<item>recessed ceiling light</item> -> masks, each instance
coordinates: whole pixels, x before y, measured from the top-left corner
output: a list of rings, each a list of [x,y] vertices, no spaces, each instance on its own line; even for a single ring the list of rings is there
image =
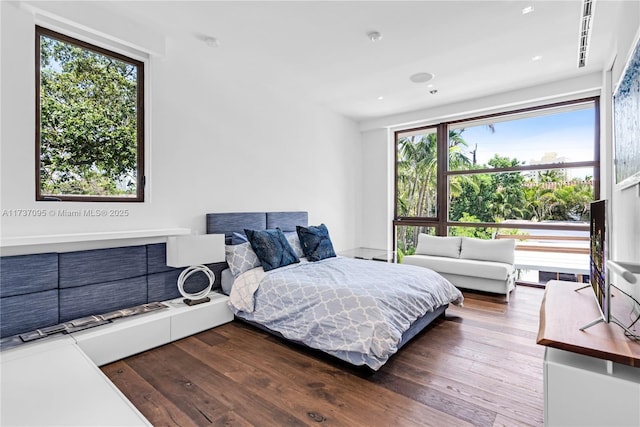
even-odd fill
[[[429,88],[431,88],[435,85],[431,84],[428,84],[427,87]]]
[[[534,11],[534,7],[532,6],[527,6],[522,9],[522,13],[523,15],[531,13]]]
[[[531,59],[531,61],[538,61],[542,59],[542,56],[538,55],[534,56]]]
[[[383,37],[381,33],[377,31],[371,31],[366,34],[368,38],[369,38],[371,42],[375,42],[380,41]]]
[[[435,77],[434,74],[426,72],[419,72],[421,73],[417,73],[410,76],[410,80],[415,83],[423,83],[427,82],[431,80]]]
[[[384,96],[379,96],[378,95],[377,100],[384,100]]]

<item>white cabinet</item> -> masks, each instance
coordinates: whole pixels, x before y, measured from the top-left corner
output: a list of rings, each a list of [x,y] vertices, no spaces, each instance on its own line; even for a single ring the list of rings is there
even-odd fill
[[[164,302],[170,308],[126,318],[117,319],[109,324],[71,334],[78,345],[99,367],[103,365],[188,336],[215,327],[233,320],[233,314],[228,306],[228,297],[218,293],[209,293],[210,302],[192,306],[188,306],[180,299]]]
[[[75,344],[70,336],[59,336],[36,345],[28,344],[23,347],[3,351],[1,355],[1,397],[0,426],[44,426],[48,425],[69,426],[148,426],[152,425],[144,417],[109,380],[91,360]]]
[[[554,348],[547,347],[545,352],[544,373],[545,426],[609,426],[640,426],[640,368],[633,367]]]
[[[228,322],[233,321],[233,314],[228,305],[228,297],[218,293],[210,293],[209,297],[212,301],[205,303],[189,307],[181,301],[169,303],[171,306],[171,314],[170,337],[171,341],[177,340]]]
[[[108,379],[96,365],[102,365],[231,321],[234,317],[227,303],[228,296],[211,292],[209,302],[189,307],[179,300],[165,302],[170,308],[115,320],[108,324],[66,335],[57,335],[0,352],[0,394],[1,398],[0,425],[15,426],[51,425],[80,426],[106,425],[111,426],[146,426],[150,425],[144,417]]]

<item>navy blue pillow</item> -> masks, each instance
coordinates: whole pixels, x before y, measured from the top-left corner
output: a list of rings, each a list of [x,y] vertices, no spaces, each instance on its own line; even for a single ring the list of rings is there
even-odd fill
[[[300,262],[299,258],[291,247],[282,231],[278,227],[277,229],[257,230],[251,230],[245,229],[245,233],[264,270],[269,271],[284,266]]]
[[[318,226],[311,226],[307,227],[297,226],[296,229],[303,251],[309,261],[319,261],[326,258],[335,257],[336,255],[331,241],[329,235],[328,230],[324,223]]]
[[[236,245],[248,242],[248,239],[246,235],[238,232],[233,232],[231,236],[231,240],[230,244],[232,245]]]

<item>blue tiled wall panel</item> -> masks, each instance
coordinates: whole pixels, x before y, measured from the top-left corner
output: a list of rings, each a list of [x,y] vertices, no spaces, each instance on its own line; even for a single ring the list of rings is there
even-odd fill
[[[149,302],[169,300],[180,297],[177,287],[177,279],[182,269],[176,269],[166,266],[166,244],[155,244],[65,253],[40,254],[0,258],[0,336],[5,337],[91,315],[104,313]],[[200,272],[190,277],[185,287],[188,292],[195,292],[207,285],[207,277]],[[216,284],[219,289],[221,268],[226,268],[226,262],[209,265],[216,272]]]
[[[41,254],[14,256],[0,258],[0,298],[26,294],[54,289],[58,288],[58,254],[54,253]]]
[[[159,243],[157,244],[151,244],[147,245],[147,273],[150,274],[172,271],[174,269],[166,265],[166,243]]]
[[[21,295],[2,298],[0,301],[0,337],[5,337],[30,331],[59,323],[58,310],[58,290],[46,290],[48,291],[37,292],[27,295]]]
[[[60,321],[63,322],[90,315],[103,313],[147,303],[147,277],[143,276],[106,283],[102,283],[71,288],[59,289],[60,307]]]
[[[182,270],[180,269],[175,269],[171,271],[147,275],[148,287],[148,295],[147,297],[149,302],[163,301],[181,297],[177,285],[177,279]]]
[[[59,288],[66,288],[113,281],[146,275],[147,269],[147,252],[146,245],[138,246],[82,251],[59,254]]]

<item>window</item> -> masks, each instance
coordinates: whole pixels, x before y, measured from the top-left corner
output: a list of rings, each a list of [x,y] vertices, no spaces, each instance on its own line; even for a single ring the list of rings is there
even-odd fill
[[[144,66],[142,62],[41,27],[36,28],[36,200],[89,201],[144,201]]]
[[[435,235],[435,228],[431,227],[413,226],[399,226],[395,228],[396,234],[395,238],[397,243],[396,246],[397,262],[401,264],[403,255],[413,255],[417,246],[418,236],[421,233],[431,235]]]
[[[439,235],[453,235],[484,238],[516,238],[522,242],[540,235],[540,240],[555,238],[559,234],[574,246],[580,234],[588,231],[589,203],[599,197],[599,115],[597,98],[585,99],[435,125],[427,128],[411,129],[396,132],[396,211],[394,224],[397,250],[403,254],[412,253],[417,228],[425,227]]]
[[[396,210],[399,217],[420,218],[437,218],[437,184],[438,172],[437,167],[438,163],[437,158],[438,151],[437,138],[437,129],[433,127],[397,133],[396,157],[397,161],[397,190],[398,194]]]

